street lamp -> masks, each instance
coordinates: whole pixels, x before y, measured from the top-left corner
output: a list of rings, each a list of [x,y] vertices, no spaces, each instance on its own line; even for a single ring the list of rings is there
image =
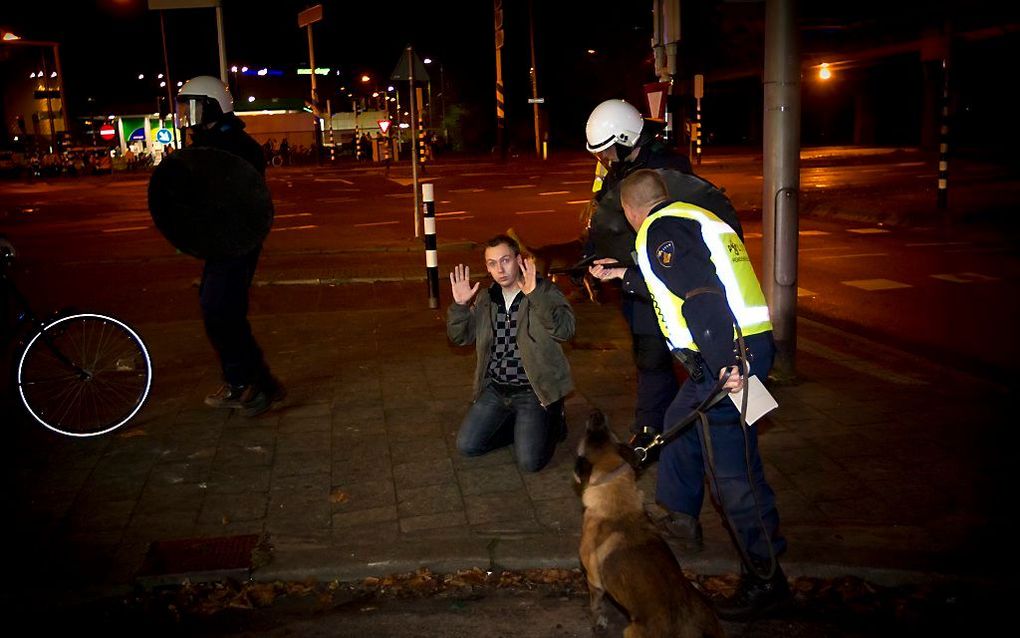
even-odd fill
[[[445,113],[445,93],[444,70],[443,64],[439,61],[440,77],[440,88],[439,95],[441,102],[441,121],[443,129],[444,144],[448,137],[446,126]],[[432,109],[431,82],[427,82],[427,89],[429,97],[429,122],[431,127],[433,122]],[[435,61],[427,56],[423,61],[425,65],[431,64]]]

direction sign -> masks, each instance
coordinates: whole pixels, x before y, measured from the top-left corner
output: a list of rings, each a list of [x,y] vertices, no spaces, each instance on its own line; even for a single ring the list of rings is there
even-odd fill
[[[165,128],[157,129],[156,136],[156,141],[163,144],[167,144],[171,143],[172,139],[172,134],[170,130]]]
[[[298,23],[299,27],[305,27],[322,20],[323,16],[323,8],[321,4],[319,4],[302,11],[298,15]]]
[[[392,123],[389,119],[384,119],[382,120],[376,120],[382,134],[385,135],[387,134],[390,127],[391,127]]]
[[[545,100],[544,98],[529,98],[528,101],[529,104],[544,104]]]

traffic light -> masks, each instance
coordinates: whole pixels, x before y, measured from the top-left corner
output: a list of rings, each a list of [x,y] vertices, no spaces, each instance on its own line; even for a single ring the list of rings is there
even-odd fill
[[[698,122],[690,122],[690,138],[692,142],[697,143],[700,141],[701,131],[701,124]]]

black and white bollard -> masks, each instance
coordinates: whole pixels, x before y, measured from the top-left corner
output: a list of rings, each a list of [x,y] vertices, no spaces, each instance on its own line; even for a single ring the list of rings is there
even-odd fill
[[[426,262],[426,270],[429,300],[429,307],[435,309],[439,307],[439,281],[434,193],[434,184],[425,182],[422,186],[423,214],[424,239]]]
[[[937,207],[942,210],[948,209],[948,153],[949,131],[949,77],[948,58],[942,58],[942,76],[943,84],[940,108],[939,155],[938,174]]]

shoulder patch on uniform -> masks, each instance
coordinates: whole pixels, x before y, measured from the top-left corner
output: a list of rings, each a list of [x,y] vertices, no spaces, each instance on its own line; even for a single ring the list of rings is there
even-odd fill
[[[674,242],[671,240],[662,243],[657,247],[655,252],[656,258],[661,265],[666,268],[671,268],[675,250]]]

